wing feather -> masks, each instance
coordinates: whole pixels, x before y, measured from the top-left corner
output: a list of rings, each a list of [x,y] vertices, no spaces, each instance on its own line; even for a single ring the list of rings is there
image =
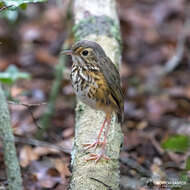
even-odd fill
[[[102,65],[101,66],[100,68],[109,87],[111,91],[111,95],[116,103],[118,107],[117,113],[118,115],[118,120],[123,121],[124,103],[124,96],[121,87],[120,76],[118,71],[116,67],[109,58],[110,57],[106,57],[101,60],[99,60],[100,62],[98,63]]]

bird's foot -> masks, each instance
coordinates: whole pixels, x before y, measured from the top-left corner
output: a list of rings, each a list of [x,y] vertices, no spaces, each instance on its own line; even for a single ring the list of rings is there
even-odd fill
[[[110,160],[110,158],[105,155],[104,150],[103,152],[99,154],[91,153],[89,158],[86,159],[86,161],[95,160],[95,164],[96,163],[102,158],[106,160]]]
[[[101,142],[98,138],[94,143],[90,144],[91,143],[87,144],[84,144],[85,150],[92,149],[90,148],[95,148],[96,150],[97,146],[101,146],[105,143],[103,142]]]

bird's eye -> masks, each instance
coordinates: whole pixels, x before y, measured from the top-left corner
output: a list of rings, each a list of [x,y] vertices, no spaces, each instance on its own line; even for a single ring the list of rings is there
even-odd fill
[[[88,51],[86,50],[85,49],[82,53],[83,56],[87,56],[88,55]]]

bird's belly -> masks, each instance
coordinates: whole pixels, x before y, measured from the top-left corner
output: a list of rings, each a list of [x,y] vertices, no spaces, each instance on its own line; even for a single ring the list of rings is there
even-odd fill
[[[77,96],[82,102],[95,109],[96,107],[96,103],[95,99],[91,98],[89,98],[88,93],[88,91],[86,90],[80,91],[82,90],[78,90],[78,92],[74,92],[78,95]]]
[[[82,82],[82,80],[78,80],[80,79],[78,77],[77,81],[72,79],[72,86],[74,90],[74,91],[77,96],[82,102],[95,109],[96,107],[96,100],[93,96],[89,96],[90,92],[89,94],[90,89],[90,85],[88,81]]]

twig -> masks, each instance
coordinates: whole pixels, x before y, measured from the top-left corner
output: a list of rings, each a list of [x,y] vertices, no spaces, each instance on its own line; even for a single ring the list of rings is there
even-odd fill
[[[136,171],[137,171],[142,175],[148,177],[152,176],[151,175],[151,172],[140,165],[137,161],[132,159],[133,158],[124,157],[126,158],[122,157],[120,159],[121,163],[123,163],[123,164],[128,166]]]
[[[95,178],[91,177],[89,178],[91,179],[98,182],[102,184],[106,187],[109,189],[107,190],[112,190],[112,188],[108,185],[101,181]]]
[[[168,61],[163,69],[164,74],[170,73],[171,72],[178,66],[180,62],[183,57],[185,47],[185,43],[188,32],[188,30],[190,26],[190,20],[188,19],[187,19],[184,24],[184,28],[182,33],[179,38],[177,44],[176,52]]]
[[[26,107],[35,107],[47,104],[46,102],[38,103],[32,104],[28,103],[24,103],[12,101],[8,101],[8,104],[18,105],[22,105]]]
[[[36,146],[41,146],[50,148],[54,149],[70,154],[71,152],[71,150],[67,148],[57,145],[52,144],[47,142],[41,141],[35,139],[29,138],[15,137],[15,142],[19,143],[28,144]]]
[[[13,6],[14,5],[10,5],[8,6],[4,6],[0,8],[0,12]]]
[[[42,128],[38,123],[38,122],[33,113],[32,108],[38,106],[40,106],[46,104],[45,102],[40,103],[36,104],[29,104],[17,102],[12,101],[8,101],[8,104],[19,105],[25,106],[28,110],[31,116],[33,121],[37,128],[41,129]]]
[[[150,140],[160,155],[163,155],[165,152],[158,142],[156,141],[155,136],[157,132],[157,130],[152,132],[147,133],[143,132],[140,133],[141,136]]]

